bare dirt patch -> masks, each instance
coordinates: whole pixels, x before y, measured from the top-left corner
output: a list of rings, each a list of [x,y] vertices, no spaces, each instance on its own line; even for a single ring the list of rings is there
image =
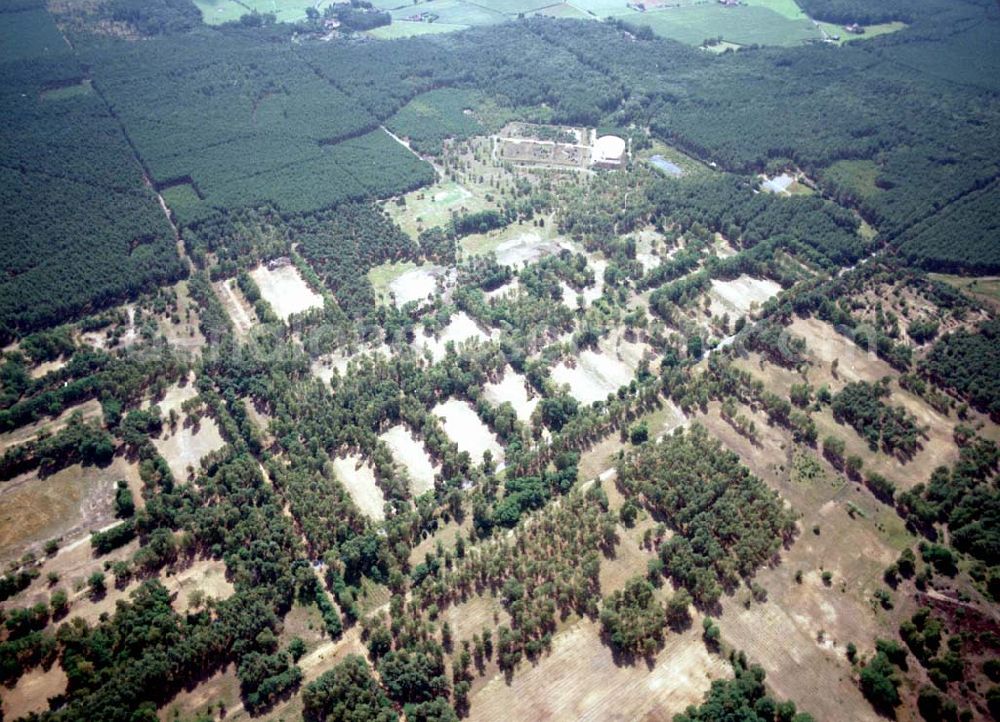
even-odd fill
[[[22,675],[13,689],[5,689],[2,698],[3,719],[19,719],[33,713],[40,713],[49,710],[48,699],[64,693],[68,684],[68,679],[60,664],[56,662],[47,670],[36,668]]]
[[[333,465],[338,478],[347,490],[358,507],[362,512],[371,518],[380,521],[384,519],[384,496],[380,488],[376,485],[374,470],[371,464],[357,455],[349,455],[345,457],[339,457],[333,460]]]
[[[164,432],[164,437],[153,441],[158,451],[167,461],[170,469],[176,479],[185,481],[189,476],[189,467],[198,470],[202,457],[226,445],[215,422],[211,417],[204,417],[195,425],[179,425],[176,431],[171,434],[168,428]]]
[[[484,397],[492,404],[497,405],[508,402],[513,406],[517,414],[518,419],[524,422],[528,422],[540,399],[534,392],[530,391],[525,376],[516,372],[508,365],[499,381],[489,383],[483,386]]]
[[[406,270],[388,282],[387,289],[391,295],[397,308],[401,308],[408,303],[425,301],[434,296],[438,289],[438,281],[447,275],[444,268],[428,264]]]
[[[260,289],[261,295],[271,306],[280,318],[287,320],[291,315],[315,308],[323,308],[323,298],[309,287],[303,279],[294,265],[289,263],[272,268],[263,265],[253,270],[250,274]]]
[[[68,408],[56,417],[52,419],[42,419],[33,423],[20,427],[12,431],[0,434],[0,453],[4,452],[9,448],[35,438],[41,430],[46,430],[51,433],[55,433],[65,427],[74,413],[79,412],[85,420],[101,417],[102,411],[100,402],[95,399],[91,399],[73,407]]]
[[[34,379],[39,379],[54,371],[56,371],[66,366],[67,360],[63,358],[57,359],[40,363],[31,369],[29,373],[30,377]]]
[[[206,597],[221,601],[234,594],[234,587],[225,577],[226,568],[224,560],[197,560],[175,574],[164,577],[162,581],[169,592],[176,595],[172,606],[180,613],[185,613],[191,609],[191,593],[197,591]]]
[[[103,468],[73,465],[42,479],[34,472],[18,476],[0,485],[0,560],[8,561],[19,557],[29,550],[39,551],[46,540],[75,536],[106,525],[114,521],[113,500],[116,481],[136,473],[133,467],[117,456],[109,467]]]
[[[502,675],[497,675],[472,697],[470,720],[524,719],[541,720],[669,720],[689,705],[699,703],[712,680],[724,678],[730,675],[728,663],[720,657],[709,654],[700,639],[700,632],[693,628],[682,634],[669,634],[664,647],[657,655],[651,669],[644,662],[633,666],[616,666],[609,648],[600,641],[598,623],[585,619],[557,635],[553,641],[551,654],[544,656],[533,666],[521,665],[508,686]]]
[[[248,334],[255,324],[256,320],[255,314],[234,280],[218,281],[213,284],[216,294],[232,322],[237,335],[242,338]]]
[[[808,347],[808,356],[817,364],[809,373],[809,379],[816,387],[827,383],[833,390],[838,389],[848,382],[862,381],[875,382],[883,377],[897,375],[891,366],[877,357],[874,352],[866,352],[840,334],[829,324],[814,318],[796,318],[788,328],[790,332],[805,339]],[[837,360],[836,376],[832,374],[831,365]]]
[[[418,496],[434,488],[434,478],[440,467],[434,465],[423,444],[418,441],[412,432],[405,425],[397,424],[389,429],[379,437],[388,447],[394,459],[406,469],[410,479],[410,488],[413,495]]]
[[[432,413],[440,418],[445,432],[457,445],[461,451],[469,453],[474,462],[480,462],[487,450],[491,452],[494,462],[498,464],[503,461],[503,450],[492,431],[486,426],[467,402],[455,399],[449,399],[433,408]]]
[[[560,245],[554,241],[544,237],[540,232],[528,230],[502,242],[496,247],[495,251],[498,263],[509,266],[523,267],[544,257],[559,252]]]

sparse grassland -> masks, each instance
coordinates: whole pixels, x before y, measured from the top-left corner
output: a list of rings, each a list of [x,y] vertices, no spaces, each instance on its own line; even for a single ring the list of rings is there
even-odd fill
[[[582,620],[554,636],[551,653],[543,657],[535,666],[519,671],[510,684],[505,683],[503,675],[498,674],[473,696],[470,720],[521,719],[549,720],[670,718],[690,705],[698,702],[713,680],[728,677],[728,665],[723,658],[709,653],[700,638],[700,625],[682,634],[668,634],[664,647],[657,654],[652,664],[621,665],[614,661],[611,649],[601,640],[599,625],[591,620]]]
[[[128,478],[136,474],[133,466],[118,456],[108,468],[71,466],[41,479],[37,472],[26,473],[0,484],[0,560],[9,561],[18,558],[26,551],[33,548],[37,553],[45,541],[62,537],[72,537],[106,525],[114,520],[113,499],[116,480]]]
[[[458,183],[449,180],[439,182],[431,186],[401,196],[402,202],[388,201],[383,205],[396,223],[416,241],[421,231],[435,227],[447,228],[454,214],[473,213],[492,207],[478,192]]]
[[[1000,311],[1000,277],[994,276],[971,277],[945,274],[930,274],[931,278],[948,284],[966,293],[996,311]]]

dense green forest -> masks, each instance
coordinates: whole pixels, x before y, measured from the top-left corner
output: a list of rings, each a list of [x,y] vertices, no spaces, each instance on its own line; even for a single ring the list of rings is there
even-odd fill
[[[69,15],[68,26],[86,73],[57,34],[49,16],[33,8],[6,13],[29,30],[5,50],[9,123],[1,166],[21,177],[4,182],[6,225],[25,235],[7,238],[9,258],[41,258],[31,248],[56,253],[49,266],[80,268],[73,287],[52,295],[42,269],[20,268],[0,296],[0,321],[14,330],[52,323],[179,276],[183,267],[171,257],[170,232],[140,180],[142,168],[165,194],[179,223],[196,225],[239,208],[269,204],[286,214],[310,212],[347,201],[390,196],[431,181],[431,169],[378,129],[383,123],[412,139],[417,150],[437,151],[445,135],[465,136],[479,127],[467,111],[479,93],[507,109],[546,114],[551,122],[649,126],[654,134],[729,170],[745,172],[792,164],[822,179],[827,168],[843,159],[871,161],[876,171],[874,192],[839,174],[829,192],[849,200],[911,259],[929,268],[999,270],[990,217],[1000,154],[992,124],[994,82],[992,40],[972,18],[995,22],[995,5],[966,0],[942,8],[929,0],[914,7],[881,6],[877,17],[858,14],[857,4],[830,2],[814,8],[818,16],[839,21],[906,20],[912,28],[862,45],[761,50],[715,57],[663,39],[629,37],[615,25],[535,19],[438,37],[393,41],[391,53],[374,43],[288,43],[295,26],[223,26],[212,30],[195,22],[185,2],[138,9],[128,2],[110,3],[107,17],[150,38],[139,45],[93,35],[79,15]],[[798,238],[839,264],[857,253],[825,233],[818,239]],[[86,77],[91,83],[56,101],[44,101],[45,91]],[[104,208],[81,225],[75,207]],[[967,48],[982,47],[979,63],[962,61]],[[47,192],[51,201],[32,205],[21,201],[29,191],[34,199]],[[98,248],[121,259],[125,248],[129,264],[112,263]]]

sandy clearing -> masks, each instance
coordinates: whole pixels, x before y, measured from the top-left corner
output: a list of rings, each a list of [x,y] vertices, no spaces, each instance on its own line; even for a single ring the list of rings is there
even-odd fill
[[[425,350],[429,350],[434,361],[438,362],[446,356],[448,342],[453,342],[456,346],[473,339],[481,341],[487,341],[491,339],[491,335],[483,331],[474,320],[462,310],[452,316],[448,324],[442,331],[437,338],[418,333],[412,345],[418,354],[422,354]]]
[[[434,465],[425,447],[405,425],[397,424],[382,434],[379,438],[386,444],[396,461],[406,468],[411,482],[410,486],[411,492],[414,496],[418,496],[434,488],[434,478],[441,468]]]
[[[290,263],[278,267],[273,270],[264,265],[256,267],[250,274],[260,289],[261,295],[271,306],[279,317],[286,321],[291,315],[315,308],[323,308],[323,298],[309,287],[303,279],[295,266]]]
[[[49,710],[48,699],[64,693],[68,684],[68,679],[60,664],[56,662],[47,670],[38,667],[22,675],[13,689],[5,688],[1,700],[4,719],[19,719],[33,712],[40,713]]]
[[[528,231],[504,241],[497,246],[495,250],[496,257],[499,264],[508,266],[523,267],[544,257],[558,252],[560,246],[552,241],[544,239],[541,234],[536,231]]]
[[[42,479],[34,472],[20,475],[0,485],[0,561],[7,561],[17,558],[30,549],[40,552],[41,545],[47,540],[61,537],[70,538],[111,523],[114,519],[113,500],[116,480],[138,475],[134,467],[120,457],[115,457],[110,466],[103,468],[73,465]]]
[[[835,392],[847,382],[862,381],[875,382],[886,376],[894,377],[896,373],[889,364],[878,358],[874,351],[870,352],[864,351],[850,340],[837,332],[831,325],[823,321],[811,317],[805,319],[797,318],[787,327],[790,332],[805,339],[808,347],[807,353],[822,364],[822,369],[810,370],[809,377],[810,382],[818,386],[828,382]],[[835,359],[838,363],[837,378],[832,377],[830,366]]]
[[[721,316],[727,313],[731,315],[744,315],[779,293],[782,289],[780,284],[768,279],[757,279],[744,274],[733,280],[729,281],[720,281],[716,279],[711,280],[712,289],[709,293],[711,300],[711,313],[715,316]]]
[[[179,426],[173,434],[166,430],[164,438],[156,439],[153,442],[158,451],[167,461],[173,475],[179,481],[188,479],[188,466],[198,469],[202,458],[211,452],[224,447],[225,443],[213,418],[204,415],[196,426]]]
[[[467,402],[456,399],[450,399],[434,407],[432,413],[441,419],[444,430],[449,437],[461,450],[469,453],[475,463],[481,462],[485,451],[489,450],[492,454],[493,461],[498,464],[503,461],[503,450],[492,431],[486,426]]]
[[[607,262],[601,259],[592,259],[588,262],[596,280],[594,284],[579,291],[574,289],[564,282],[560,284],[563,291],[562,303],[568,308],[572,310],[578,309],[578,296],[582,296],[584,301],[584,307],[589,306],[603,295],[604,289],[604,273],[607,267]]]
[[[244,337],[250,332],[255,323],[255,319],[247,301],[240,290],[236,286],[236,281],[231,279],[216,282],[212,284],[216,293],[234,326],[237,336]]]
[[[529,399],[527,381],[525,376],[516,372],[508,364],[505,368],[500,381],[488,383],[483,388],[484,397],[492,404],[499,405],[504,402],[509,402],[515,409],[518,419],[527,423],[540,399],[536,394]]]
[[[190,594],[196,590],[200,590],[206,598],[210,597],[218,601],[224,600],[233,594],[235,590],[233,584],[226,579],[226,566],[224,561],[220,560],[209,559],[195,561],[189,566],[174,574],[165,577],[161,580],[168,591],[172,594],[177,593],[173,603],[174,608],[180,613],[186,613],[190,608]]]
[[[795,180],[793,176],[787,173],[783,173],[772,178],[763,177],[765,179],[761,185],[762,190],[781,195],[789,195],[789,188]]]
[[[385,500],[382,491],[376,484],[374,470],[371,464],[358,455],[351,455],[333,459],[333,465],[338,478],[349,493],[360,511],[376,521],[384,520],[384,508]]]
[[[375,347],[364,347],[353,351],[347,350],[339,350],[333,353],[322,356],[312,362],[311,369],[313,375],[321,379],[326,383],[330,382],[334,375],[335,369],[342,377],[346,374],[352,361],[358,361],[362,356],[379,355],[389,359],[392,355],[392,350],[384,343]]]
[[[49,432],[54,433],[65,427],[73,414],[79,411],[85,420],[101,417],[102,411],[100,402],[95,399],[91,399],[78,405],[68,408],[56,417],[51,419],[44,418],[11,431],[0,434],[0,453],[11,447],[25,442],[36,437],[43,429]]]
[[[626,338],[623,329],[617,328],[606,337],[601,339],[599,346],[602,353],[625,364],[634,375],[644,358],[653,361],[658,357],[647,343],[639,341],[631,341]]]
[[[43,362],[34,367],[30,370],[29,374],[32,379],[38,379],[43,377],[49,373],[56,371],[66,366],[68,362],[65,358],[60,358],[55,360]]]
[[[600,642],[598,624],[585,619],[557,635],[553,642],[551,654],[545,655],[533,666],[521,665],[509,686],[502,675],[497,675],[472,697],[470,720],[522,719],[543,720],[631,720],[642,719],[669,720],[688,706],[700,702],[711,681],[730,676],[729,665],[723,658],[709,654],[700,639],[700,624],[682,634],[668,634],[664,648],[657,655],[652,670],[643,661],[633,666],[617,666],[608,647]]]
[[[570,386],[570,393],[581,403],[588,404],[606,399],[609,393],[614,393],[622,386],[629,384],[634,377],[633,373],[627,364],[613,357],[587,349],[578,355],[571,366],[566,360],[562,361],[552,369],[552,378],[557,384]]]
[[[185,402],[196,397],[199,393],[194,383],[195,379],[193,371],[184,384],[174,384],[167,388],[162,399],[157,400],[155,404],[159,407],[162,418],[167,418],[171,410],[175,411],[179,417],[183,418],[182,407]],[[152,404],[153,400],[147,398],[142,405],[142,409],[148,409]]]
[[[437,290],[438,278],[442,276],[444,269],[438,266],[426,264],[405,272],[394,279],[388,285],[390,290],[394,297],[397,308],[401,308],[411,302],[420,302],[434,296]]]

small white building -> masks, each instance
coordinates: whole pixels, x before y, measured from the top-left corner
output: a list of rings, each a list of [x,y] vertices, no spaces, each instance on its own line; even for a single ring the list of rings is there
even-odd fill
[[[624,163],[626,151],[626,141],[618,136],[606,135],[597,138],[593,145],[591,164],[597,167],[612,169],[621,168]]]

